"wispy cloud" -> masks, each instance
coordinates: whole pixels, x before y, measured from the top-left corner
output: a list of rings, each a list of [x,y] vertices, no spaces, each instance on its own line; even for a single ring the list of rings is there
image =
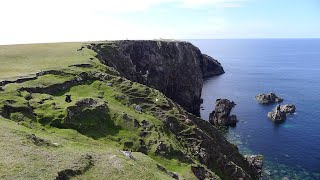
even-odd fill
[[[203,8],[207,7],[224,8],[228,8],[241,7],[245,5],[243,4],[249,0],[182,0],[178,2],[183,6],[181,7],[190,8]]]

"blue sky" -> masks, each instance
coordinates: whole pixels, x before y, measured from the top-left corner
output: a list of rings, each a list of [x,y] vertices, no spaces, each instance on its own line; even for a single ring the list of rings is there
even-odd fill
[[[320,0],[152,0],[84,0],[2,0],[0,4],[0,44],[47,42],[78,41],[115,39],[155,39],[159,38],[178,39],[203,39],[226,38],[320,38]]]

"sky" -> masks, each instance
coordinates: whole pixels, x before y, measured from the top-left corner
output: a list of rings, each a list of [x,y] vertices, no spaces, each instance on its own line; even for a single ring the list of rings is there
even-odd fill
[[[238,38],[320,38],[320,0],[0,0],[0,44],[12,44],[54,42],[83,41],[110,40],[121,39],[205,39]]]

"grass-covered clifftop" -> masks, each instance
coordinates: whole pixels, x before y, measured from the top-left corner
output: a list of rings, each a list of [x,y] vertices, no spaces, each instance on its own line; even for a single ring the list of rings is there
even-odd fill
[[[58,44],[49,44],[0,46],[0,59],[3,64],[0,75],[1,82],[0,97],[0,117],[1,138],[0,179],[64,179],[68,178],[85,179],[170,179],[174,178],[187,179],[222,178],[226,179],[239,178],[258,178],[254,170],[238,151],[236,147],[228,142],[217,130],[208,123],[194,116],[186,111],[159,91],[149,87],[126,79],[112,68],[100,63],[96,57],[96,53],[86,48],[86,44],[78,43],[62,43]],[[133,151],[131,158],[124,155],[123,151]],[[66,95],[71,95],[72,103],[65,102]]]

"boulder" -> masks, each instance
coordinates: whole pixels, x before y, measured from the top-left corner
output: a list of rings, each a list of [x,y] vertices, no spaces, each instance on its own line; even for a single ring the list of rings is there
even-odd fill
[[[138,113],[142,113],[142,109],[140,105],[136,105],[135,109]]]
[[[236,115],[231,115],[230,117],[230,113],[232,109],[236,104],[234,102],[227,99],[217,99],[216,101],[216,105],[215,110],[210,113],[209,118],[209,122],[214,125],[217,126],[235,126],[238,121]]]
[[[133,160],[135,160],[137,159],[133,156],[131,151],[124,151],[120,150],[121,153],[125,156]]]
[[[270,94],[260,94],[255,97],[258,102],[262,104],[268,104],[277,102],[281,102],[284,100],[273,93],[268,93]]]

